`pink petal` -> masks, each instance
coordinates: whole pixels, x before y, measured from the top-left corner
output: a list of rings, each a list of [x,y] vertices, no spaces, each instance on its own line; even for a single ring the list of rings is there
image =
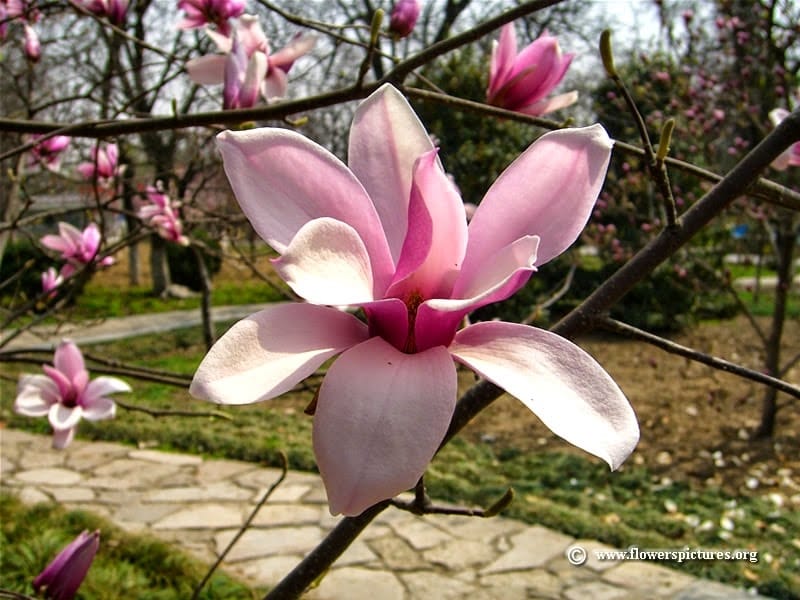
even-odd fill
[[[454,357],[519,399],[555,433],[571,443],[608,462],[612,469],[616,469],[632,451],[638,441],[639,431],[635,415],[625,396],[610,376],[591,356],[564,338],[546,331],[522,325],[502,322],[485,322],[470,326],[458,333],[449,349]]]
[[[535,116],[539,116],[547,114],[574,104],[578,99],[578,91],[574,91],[543,99],[533,104],[521,107],[517,109],[518,112]]]
[[[131,387],[123,380],[112,377],[102,376],[96,378],[89,383],[83,395],[84,403],[84,409],[89,410],[96,400],[115,393],[130,392],[132,391]]]
[[[547,133],[534,143],[504,171],[491,187],[476,211],[469,225],[469,242],[462,272],[464,277],[469,278],[500,249],[516,240],[528,235],[540,236],[536,265],[541,265],[563,252],[575,241],[588,220],[603,184],[611,153],[612,141],[600,124],[580,129],[566,129]]]
[[[373,281],[370,262],[365,246],[355,230],[347,224],[330,218],[319,218],[308,222],[297,233],[280,259],[273,263],[277,272],[297,294],[312,303],[339,306],[357,304],[374,300]]]
[[[57,387],[58,391],[58,396],[57,401],[61,401],[62,399],[72,395],[74,391],[72,381],[63,373],[54,367],[45,364],[42,367],[45,373],[54,383]]]
[[[61,431],[73,428],[77,426],[82,416],[83,410],[80,406],[68,407],[61,404],[55,404],[51,406],[48,415],[48,419],[54,430]]]
[[[90,223],[81,234],[81,245],[83,256],[86,262],[89,262],[96,254],[102,239],[99,229],[95,223]]]
[[[434,148],[422,124],[401,93],[391,85],[385,84],[361,103],[356,111],[350,133],[348,159],[348,164],[363,185],[373,202],[380,218],[394,262],[398,261],[406,235],[408,213],[414,162],[420,157]]]
[[[782,121],[789,116],[790,112],[786,109],[782,108],[775,108],[769,112],[768,117],[773,127],[775,127]]]
[[[185,67],[189,75],[193,82],[203,85],[209,85],[222,84],[225,79],[225,69],[226,55],[215,54],[200,57],[187,61]]]
[[[518,288],[506,289],[509,279],[521,270],[525,270],[528,274],[535,270],[540,242],[540,237],[533,235],[527,235],[500,249],[496,252],[486,261],[460,277],[454,290],[453,298],[468,299],[471,304],[477,304],[485,299],[485,304],[502,300],[516,292]]]
[[[65,255],[71,254],[75,252],[75,248],[70,241],[56,235],[49,234],[42,237],[40,241],[45,247]]]
[[[268,102],[274,101],[286,97],[288,86],[288,77],[286,73],[279,68],[274,68],[270,66],[266,77],[263,81],[261,87],[261,93],[263,98]]]
[[[408,309],[404,301],[397,298],[387,298],[382,300],[376,301],[362,305],[364,311],[368,318],[371,336],[379,336],[399,349],[403,349],[406,345],[409,333],[408,318]]]
[[[69,240],[73,245],[77,247],[81,245],[83,238],[83,232],[70,224],[65,222],[59,222],[58,225],[59,231],[59,235],[66,240]]]
[[[280,253],[284,252],[294,236],[307,222],[319,217],[331,217],[353,227],[363,242],[369,254],[376,289],[386,290],[394,269],[380,222],[370,199],[350,170],[328,151],[299,134],[288,130],[265,128],[237,132],[225,131],[217,137],[226,172],[242,209],[260,236]]]
[[[487,96],[491,101],[492,98],[505,83],[513,67],[514,59],[516,58],[517,48],[516,36],[513,23],[508,23],[502,27],[499,41],[493,43],[491,60],[490,65],[490,75]]]
[[[113,400],[104,397],[94,398],[90,406],[84,407],[82,417],[90,421],[95,421],[113,418],[116,413],[116,405]]]
[[[83,178],[88,180],[94,178],[95,174],[95,167],[94,163],[85,162],[80,164],[75,168]]]
[[[526,236],[499,251],[477,271],[473,271],[471,279],[458,279],[452,298],[436,298],[426,301],[418,307],[415,323],[415,342],[417,351],[440,345],[449,346],[460,323],[467,314],[481,307],[510,297],[524,285],[535,270],[536,250],[539,240],[537,236]]]
[[[17,394],[13,407],[14,411],[25,416],[34,417],[40,417],[48,414],[51,406],[59,401],[60,395],[57,385],[51,378],[44,375],[21,375],[18,383]]]
[[[226,54],[230,52],[233,45],[232,37],[223,33],[207,27],[206,30],[207,35],[211,38],[221,53]],[[237,30],[237,34],[241,35],[241,28]]]
[[[309,34],[296,36],[282,49],[270,55],[270,66],[287,71],[290,66],[299,58],[304,55],[309,53],[314,47],[316,43],[316,36]]]
[[[415,293],[425,298],[449,297],[463,259],[467,244],[467,228],[462,199],[437,160],[437,150],[424,154],[415,164],[408,220],[408,231],[398,263],[395,279],[388,294],[397,297],[404,297],[409,293]]]
[[[454,409],[457,390],[456,370],[446,349],[439,347],[417,354],[403,353],[376,336],[342,354],[331,366],[321,386],[314,421],[313,440],[315,454],[326,489],[331,514],[358,515],[370,506],[414,486],[422,475],[445,435]]]
[[[65,340],[60,343],[54,354],[54,367],[60,372],[65,375],[71,383],[75,381],[76,377],[81,377],[81,375],[86,373],[83,357],[77,346],[71,341]]]
[[[251,107],[256,104],[260,91],[262,82],[266,76],[267,72],[267,57],[261,52],[255,52],[248,61],[244,79],[239,95],[240,107]]]
[[[269,46],[268,41],[257,16],[245,14],[239,18],[237,33],[241,42],[244,46],[248,56],[252,56],[254,52],[259,51],[269,56]]]
[[[238,322],[212,347],[196,371],[190,390],[193,396],[224,404],[245,404],[273,398],[289,390],[312,373],[329,358],[367,338],[367,327],[352,315],[333,308],[297,303],[273,305]]]
[[[774,160],[770,165],[777,170],[783,171],[789,167],[792,163],[792,149],[793,148],[789,147]]]
[[[73,440],[75,435],[76,429],[75,427],[62,430],[53,430],[53,436],[52,447],[55,449],[65,449]]]

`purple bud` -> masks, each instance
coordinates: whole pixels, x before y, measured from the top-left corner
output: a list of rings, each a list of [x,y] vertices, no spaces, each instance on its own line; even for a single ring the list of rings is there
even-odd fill
[[[418,0],[398,0],[393,8],[389,27],[389,31],[402,38],[408,36],[413,31],[420,13],[420,8]]]
[[[75,595],[91,565],[99,546],[99,530],[90,534],[84,530],[78,537],[65,547],[45,569],[34,579],[33,586],[37,592],[43,591],[45,597],[51,600],[71,600]]]

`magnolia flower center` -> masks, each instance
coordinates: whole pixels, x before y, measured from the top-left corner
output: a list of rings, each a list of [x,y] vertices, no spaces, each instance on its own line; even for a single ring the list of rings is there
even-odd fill
[[[406,304],[408,317],[408,326],[406,340],[403,352],[410,354],[416,353],[415,330],[415,326],[417,309],[425,300],[417,290],[413,290],[405,298],[404,303]]]
[[[68,389],[61,399],[61,404],[69,408],[73,408],[77,406],[78,402],[78,394],[74,386],[70,385]]]

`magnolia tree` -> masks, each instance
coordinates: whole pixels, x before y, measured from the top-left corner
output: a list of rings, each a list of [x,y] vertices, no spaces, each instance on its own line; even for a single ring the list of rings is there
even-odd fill
[[[510,498],[486,510],[440,507],[426,496],[424,471],[439,449],[505,391],[517,398],[561,438],[617,468],[634,449],[640,433],[632,406],[604,368],[571,340],[599,326],[609,326],[608,312],[634,287],[717,222],[744,196],[755,209],[793,214],[800,208],[800,191],[772,180],[775,170],[797,168],[800,116],[789,93],[774,97],[773,123],[758,113],[764,133],[746,144],[732,139],[727,162],[695,165],[696,154],[673,157],[681,133],[666,125],[653,145],[637,105],[642,101],[615,68],[608,31],[602,35],[596,57],[626,105],[615,110],[641,132],[637,142],[614,140],[580,101],[582,90],[561,84],[576,57],[561,47],[557,17],[574,4],[553,0],[474,6],[467,1],[342,5],[339,12],[305,15],[301,4],[223,0],[182,0],[176,4],[120,0],[41,3],[0,0],[1,68],[15,90],[3,99],[1,159],[10,176],[3,183],[2,244],[24,241],[48,258],[32,287],[20,286],[35,260],[6,275],[0,361],[53,363],[20,378],[14,409],[25,416],[49,418],[56,449],[69,445],[81,419],[100,420],[115,417],[115,394],[136,389],[112,374],[185,385],[185,376],[96,361],[92,381],[79,347],[65,339],[50,358],[10,342],[46,318],[63,316],[89,277],[146,237],[153,239],[153,272],[165,275],[160,248],[191,248],[203,282],[207,351],[188,388],[196,398],[232,406],[269,400],[293,389],[331,361],[308,412],[313,415],[313,448],[332,512],[346,517],[269,595],[270,599],[296,597],[319,578],[377,514],[390,507],[419,513],[497,514]],[[603,255],[620,253],[612,238],[583,234],[589,220],[598,217],[608,168],[629,164],[655,189],[660,218],[649,223],[648,235],[625,248],[612,273],[547,331],[525,323],[475,318],[478,310],[510,298],[583,236]],[[268,246],[287,301],[271,304],[234,325],[217,341],[208,318],[211,278],[205,259],[215,240],[232,249],[246,226]],[[447,170],[451,159],[417,114],[414,104],[498,123],[526,143],[478,191]],[[98,535],[81,534],[37,579],[36,585],[73,594],[97,549]],[[800,390],[779,377],[682,347],[615,320],[615,327],[677,352],[799,398]],[[483,73],[480,94],[454,77],[442,88],[427,75],[467,54]],[[60,200],[42,210],[36,198],[68,189],[83,198],[81,223],[70,223]],[[457,366],[474,370],[480,381],[458,398]],[[695,182],[693,201],[680,203],[672,177]],[[468,168],[479,172],[499,140],[489,138]],[[348,131],[333,126],[347,117]],[[396,498],[411,489],[413,500]]]

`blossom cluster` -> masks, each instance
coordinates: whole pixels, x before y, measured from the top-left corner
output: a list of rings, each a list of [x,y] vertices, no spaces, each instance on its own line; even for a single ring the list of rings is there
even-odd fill
[[[184,246],[189,245],[189,240],[183,233],[183,227],[178,212],[179,204],[172,201],[161,189],[151,186],[146,189],[147,202],[138,209],[137,216],[144,222],[156,229],[159,235],[168,241]]]

